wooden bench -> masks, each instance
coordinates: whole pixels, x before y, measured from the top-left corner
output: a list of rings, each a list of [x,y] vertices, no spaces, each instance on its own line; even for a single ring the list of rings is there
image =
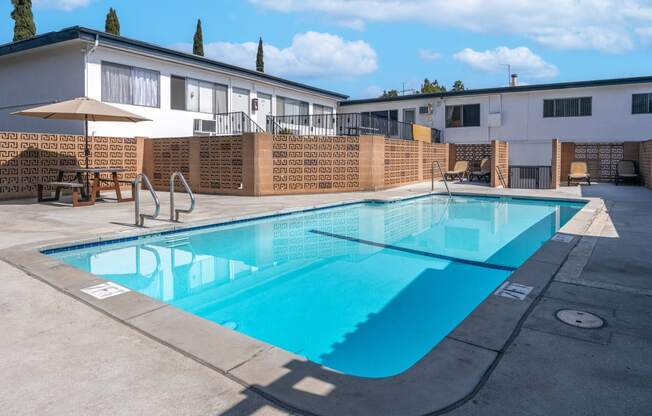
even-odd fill
[[[53,182],[48,182],[37,184],[38,198],[38,202],[42,202],[59,201],[62,189],[72,189],[72,203],[73,207],[94,205],[96,201],[96,197],[95,192],[91,192],[92,195],[87,199],[80,198],[80,195],[83,190],[84,185],[78,182],[71,182],[57,181]],[[43,197],[43,190],[45,186],[51,187],[55,187],[55,197]]]

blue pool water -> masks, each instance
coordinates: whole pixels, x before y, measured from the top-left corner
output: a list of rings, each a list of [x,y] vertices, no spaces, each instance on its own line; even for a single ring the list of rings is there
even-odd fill
[[[237,331],[300,355],[343,373],[368,377],[386,377],[405,371],[432,349],[519,266],[582,207],[581,203],[537,200],[432,196],[394,203],[365,203],[270,218],[86,248],[48,253],[69,264]]]

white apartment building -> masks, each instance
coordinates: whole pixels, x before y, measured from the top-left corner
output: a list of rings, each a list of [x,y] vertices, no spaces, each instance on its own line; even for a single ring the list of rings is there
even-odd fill
[[[100,136],[184,137],[202,133],[214,133],[216,128],[234,129],[216,122],[222,120],[218,114],[242,112],[264,131],[267,115],[302,115],[335,113],[338,102],[348,97],[341,94],[147,43],[81,27],[72,27],[22,41],[0,46],[0,130],[79,134],[83,134],[83,123],[74,121],[44,120],[10,115],[10,113],[27,108],[84,96],[107,102],[152,120],[135,124],[89,122],[89,134]]]

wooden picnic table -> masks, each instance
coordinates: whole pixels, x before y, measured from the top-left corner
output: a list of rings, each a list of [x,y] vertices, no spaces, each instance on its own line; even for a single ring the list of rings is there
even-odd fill
[[[124,198],[121,192],[120,185],[126,183],[130,183],[130,181],[118,180],[118,174],[127,171],[123,168],[86,168],[71,166],[64,166],[53,169],[58,171],[57,181],[51,184],[56,187],[54,201],[59,199],[62,186],[54,185],[64,183],[64,175],[67,173],[74,173],[76,182],[80,184],[84,185],[84,175],[92,176],[91,184],[91,191],[89,196],[87,192],[86,187],[82,187],[82,196],[87,200],[85,205],[90,205],[94,204],[97,198],[101,198],[100,191],[112,190],[115,191],[118,202],[126,202],[133,201],[133,194],[131,198]],[[111,178],[102,178],[102,174],[109,174]]]

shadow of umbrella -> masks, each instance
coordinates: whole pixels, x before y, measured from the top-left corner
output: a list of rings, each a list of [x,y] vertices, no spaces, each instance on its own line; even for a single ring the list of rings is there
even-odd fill
[[[121,109],[87,97],[81,97],[70,100],[46,105],[11,113],[13,115],[17,115],[34,117],[46,119],[75,120],[84,121],[84,128],[85,146],[84,150],[85,162],[85,168],[89,169],[89,164],[90,150],[88,144],[88,121],[131,122],[151,121],[151,120]],[[86,173],[86,192],[89,193],[89,180],[88,173]]]

